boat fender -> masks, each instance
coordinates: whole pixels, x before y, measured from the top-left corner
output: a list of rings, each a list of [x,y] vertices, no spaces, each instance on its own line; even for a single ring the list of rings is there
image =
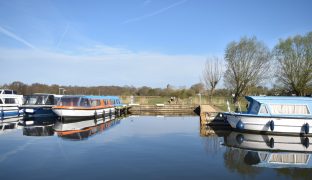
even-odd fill
[[[240,130],[244,130],[244,123],[240,120],[239,120],[236,125],[236,129]]]
[[[2,120],[4,119],[4,116],[3,107],[1,110],[1,114],[0,117],[1,115],[0,120]]]
[[[103,110],[102,117],[103,115],[103,120],[105,120],[105,110]]]
[[[110,118],[112,116],[112,112],[110,108],[109,114]]]
[[[236,136],[236,140],[239,145],[242,143],[243,143],[244,139],[244,136],[241,134],[239,134]]]
[[[274,129],[274,121],[272,119],[269,123],[270,129],[272,132]]]
[[[304,127],[304,130],[305,134],[309,134],[309,124],[307,123],[305,123],[303,129]]]
[[[94,123],[97,124],[97,112],[95,110],[94,115]]]
[[[269,142],[269,144],[270,148],[274,148],[274,138],[272,136]]]
[[[307,149],[309,146],[309,138],[307,137],[306,136],[303,142],[303,144]]]

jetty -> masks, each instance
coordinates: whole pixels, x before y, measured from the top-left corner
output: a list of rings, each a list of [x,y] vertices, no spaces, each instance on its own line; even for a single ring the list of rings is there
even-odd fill
[[[230,125],[228,123],[221,112],[218,109],[211,105],[200,105],[200,121],[201,125],[219,126],[226,126]]]

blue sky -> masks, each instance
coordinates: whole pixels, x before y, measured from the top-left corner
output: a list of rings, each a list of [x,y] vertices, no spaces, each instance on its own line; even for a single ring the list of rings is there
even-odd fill
[[[188,86],[199,82],[206,59],[212,56],[223,56],[226,45],[232,41],[237,41],[244,36],[255,36],[271,48],[277,43],[280,38],[285,38],[299,34],[303,35],[312,30],[312,1],[306,0],[291,1],[287,0],[236,0],[137,0],[90,0],[86,1],[78,0],[7,0],[0,2],[0,61],[1,73],[0,84],[8,83],[17,80],[27,83],[39,82],[48,84],[77,85],[91,86],[96,85],[122,85],[165,87],[168,83],[177,86]]]

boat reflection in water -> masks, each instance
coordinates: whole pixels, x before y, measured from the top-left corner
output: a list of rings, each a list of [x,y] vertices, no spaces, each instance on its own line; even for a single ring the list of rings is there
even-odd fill
[[[231,154],[231,151],[235,151],[239,150],[238,154],[244,157],[240,158],[245,164],[254,166],[258,167],[279,168],[311,168],[311,160],[312,146],[309,137],[303,137],[268,135],[255,134],[241,133],[232,131],[230,134],[224,137],[224,145],[230,147],[230,149],[227,153]]]
[[[22,126],[24,136],[52,136],[54,135],[54,131],[53,126],[57,119],[55,118],[57,117],[49,116],[45,117],[36,117],[22,118],[24,119],[20,120],[19,125]]]
[[[87,138],[110,128],[120,123],[120,119],[115,119],[115,115],[111,117],[106,117],[104,123],[102,122],[104,121],[96,121],[93,119],[75,122],[73,123],[65,123],[58,121],[54,124],[54,131],[55,129],[57,135],[62,138],[72,140],[83,140],[87,139]]]
[[[0,121],[0,134],[8,133],[9,132],[19,128],[18,124],[19,120],[19,119],[16,118],[13,122],[12,118],[11,121],[3,121],[5,122]]]

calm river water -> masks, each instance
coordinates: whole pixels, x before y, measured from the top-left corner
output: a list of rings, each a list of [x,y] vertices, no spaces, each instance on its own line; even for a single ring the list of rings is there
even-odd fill
[[[312,173],[310,168],[309,139],[299,138],[289,139],[288,137],[267,137],[223,131],[219,131],[215,134],[200,128],[199,117],[194,116],[186,117],[168,117],[140,116],[138,117],[129,117],[91,128],[86,128],[82,131],[64,132],[54,132],[53,125],[17,127],[13,124],[11,129],[7,129],[0,132],[0,179],[54,179],[169,179],[279,179],[307,179]],[[294,148],[283,152],[266,150],[282,147],[284,138],[292,142],[287,148]],[[63,126],[58,123],[58,127]]]

